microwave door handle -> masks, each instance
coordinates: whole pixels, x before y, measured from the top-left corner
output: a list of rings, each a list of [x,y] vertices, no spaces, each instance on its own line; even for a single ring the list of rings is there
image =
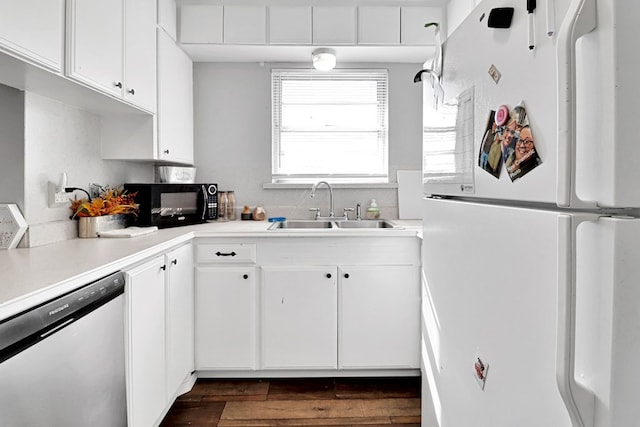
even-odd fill
[[[203,206],[201,218],[202,221],[205,221],[205,216],[206,218],[208,200],[207,195],[207,190],[205,185],[202,185],[201,187],[203,200],[202,198]]]

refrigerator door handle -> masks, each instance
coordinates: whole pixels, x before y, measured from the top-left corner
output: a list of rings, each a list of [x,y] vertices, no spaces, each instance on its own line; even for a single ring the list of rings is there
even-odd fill
[[[597,202],[580,200],[576,193],[575,187],[576,173],[576,93],[576,43],[579,38],[595,29],[596,25],[596,0],[572,0],[568,12],[558,32],[557,47],[558,106],[557,177],[557,185],[556,202],[559,207],[597,207]]]
[[[594,222],[598,219],[597,215],[590,214],[577,215],[558,215],[558,301],[557,324],[556,363],[556,379],[560,393],[570,416],[573,427],[593,427],[594,419],[595,396],[593,392],[575,381],[575,376],[576,288],[576,246],[577,242],[576,233],[578,226],[583,222],[590,221]]]

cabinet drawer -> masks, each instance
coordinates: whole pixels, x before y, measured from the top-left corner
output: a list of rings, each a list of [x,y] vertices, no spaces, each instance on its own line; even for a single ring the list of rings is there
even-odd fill
[[[197,248],[197,263],[246,263],[248,262],[255,263],[256,259],[256,244],[215,244],[200,244]]]

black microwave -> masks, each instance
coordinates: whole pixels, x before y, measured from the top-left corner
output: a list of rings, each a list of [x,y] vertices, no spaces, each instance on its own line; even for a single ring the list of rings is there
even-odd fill
[[[162,228],[196,224],[217,219],[218,204],[217,199],[217,184],[180,184],[158,183],[126,183],[123,188],[129,193],[137,193],[134,200],[139,206],[138,217],[130,216],[129,225],[142,226],[155,226]]]

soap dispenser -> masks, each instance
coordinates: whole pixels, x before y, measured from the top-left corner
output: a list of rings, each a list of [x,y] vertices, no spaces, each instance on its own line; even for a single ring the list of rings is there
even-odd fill
[[[380,215],[380,211],[375,199],[372,199],[367,209],[367,219],[373,220],[374,219],[379,219]]]

